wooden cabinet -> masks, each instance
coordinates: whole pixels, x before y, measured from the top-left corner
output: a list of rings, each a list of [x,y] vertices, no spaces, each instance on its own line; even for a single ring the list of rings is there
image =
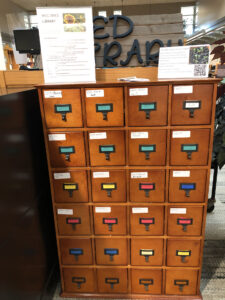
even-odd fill
[[[51,183],[53,205],[61,275],[62,297],[117,298],[140,298],[159,299],[161,294],[164,300],[200,300],[201,259],[203,251],[203,231],[205,226],[214,124],[215,99],[218,80],[214,79],[203,80],[163,81],[145,83],[99,83],[60,85],[39,85],[40,102]]]

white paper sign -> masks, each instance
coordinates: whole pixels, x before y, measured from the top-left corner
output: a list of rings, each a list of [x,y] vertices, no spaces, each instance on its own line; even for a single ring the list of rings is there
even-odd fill
[[[186,101],[185,104],[185,108],[199,108],[200,106],[200,102],[199,101],[193,102],[195,101],[189,101],[191,102]]]
[[[93,172],[93,178],[109,178],[110,177],[110,173],[108,172]]]
[[[148,132],[131,132],[131,139],[145,139],[149,137]]]
[[[68,172],[64,172],[66,173],[54,173],[54,178],[55,180],[64,179],[70,179],[71,177],[70,173]]]
[[[89,133],[89,139],[91,140],[106,139],[107,137],[107,136],[106,132],[98,132],[94,133]]]
[[[57,214],[60,215],[73,215],[73,209],[57,209]]]
[[[185,85],[186,86],[174,86],[174,94],[186,94],[193,93],[193,86],[189,86]]]
[[[87,82],[95,82],[95,62],[94,49],[93,26],[92,7],[56,7],[52,8],[47,7],[37,8],[38,24],[40,40],[45,83],[64,83]]]
[[[47,98],[62,98],[62,91],[60,90],[56,90],[54,91],[44,91],[44,97]]]
[[[133,179],[144,178],[148,178],[148,172],[131,172],[131,178]]]
[[[66,134],[49,134],[48,137],[49,141],[59,141],[66,140]]]
[[[133,206],[132,211],[133,214],[138,213],[148,213],[148,207],[140,207],[142,208],[138,207],[134,207]]]
[[[172,136],[174,138],[190,138],[191,136],[191,132],[189,131],[173,131]]]
[[[173,177],[190,177],[190,171],[173,171]]]
[[[186,208],[170,208],[170,214],[186,214]]]
[[[86,93],[86,97],[104,97],[104,90],[87,90]]]
[[[143,96],[148,95],[148,88],[134,88],[129,90],[129,95],[132,96]]]
[[[111,207],[95,207],[95,212],[98,213],[111,213]]]

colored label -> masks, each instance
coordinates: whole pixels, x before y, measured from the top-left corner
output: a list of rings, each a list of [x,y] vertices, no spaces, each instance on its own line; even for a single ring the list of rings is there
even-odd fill
[[[140,150],[143,152],[154,152],[155,150],[155,145],[141,145]]]
[[[140,251],[140,255],[145,256],[154,256],[154,250],[151,250],[143,249],[141,250]]]
[[[119,253],[118,249],[104,249],[104,254],[111,255],[118,255]]]
[[[190,256],[190,251],[189,250],[187,251],[179,251],[178,249],[177,254],[179,256]]]
[[[116,149],[112,146],[100,146],[101,153],[102,152],[114,152],[115,150]]]
[[[147,218],[149,219],[145,218],[141,218],[140,221],[141,224],[154,224],[154,218]]]
[[[104,189],[109,190],[107,189],[111,190],[116,188],[116,185],[114,184],[103,184],[102,187]]]
[[[74,147],[73,146],[71,147],[59,147],[60,153],[74,153]]]
[[[55,111],[58,112],[71,112],[71,105],[56,105],[55,107]]]
[[[189,225],[192,224],[192,220],[190,219],[178,219],[178,223],[181,224]]]
[[[76,190],[77,188],[77,184],[64,184],[63,186],[65,190]]]
[[[117,224],[117,219],[115,218],[110,218],[112,219],[106,218],[108,219],[104,218],[103,221],[104,224]]]
[[[182,188],[180,189],[187,190],[191,190],[195,189],[195,184],[193,183],[192,185],[191,183],[189,184],[182,183],[184,184],[181,183],[180,187]]]
[[[150,183],[143,184],[141,183],[140,185],[140,189],[143,190],[153,190],[155,188],[154,184],[148,184]]]
[[[68,224],[80,224],[81,222],[80,218],[68,218],[67,221]]]
[[[182,145],[182,150],[185,151],[197,151],[197,145]]]
[[[97,110],[99,112],[105,112],[112,111],[112,104],[96,104]]]
[[[156,106],[156,104],[154,103],[141,103],[140,105],[140,109],[143,110],[155,110]]]
[[[75,249],[70,249],[69,252],[71,255],[82,255],[83,253],[83,249],[79,248],[73,248]]]

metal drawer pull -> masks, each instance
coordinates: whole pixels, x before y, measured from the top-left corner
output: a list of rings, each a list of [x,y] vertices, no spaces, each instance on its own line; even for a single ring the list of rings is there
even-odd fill
[[[55,113],[60,113],[62,117],[62,121],[65,121],[66,123],[67,119],[66,114],[69,113],[73,112],[72,111],[72,107],[71,104],[55,104],[54,107]]]
[[[154,284],[154,280],[152,279],[139,279],[139,284],[144,285],[145,291],[149,291],[149,285],[153,285]]]
[[[194,183],[180,183],[180,190],[184,190],[185,191],[185,195],[186,197],[190,197],[190,191],[192,190],[196,190],[196,184]]]
[[[141,249],[140,251],[140,255],[145,257],[145,262],[149,262],[149,256],[154,256],[154,250],[150,249]]]
[[[67,218],[66,221],[67,224],[71,224],[72,225],[72,229],[75,230],[76,230],[76,226],[77,224],[81,224],[81,218]]]
[[[109,231],[112,231],[112,227],[114,224],[118,224],[118,219],[116,218],[103,218],[103,224],[107,224],[108,226]]]
[[[118,255],[119,254],[119,250],[114,248],[106,248],[105,250],[104,248],[104,253],[105,255],[109,255],[110,259],[110,261],[114,261],[113,260],[114,255]]]
[[[174,280],[174,285],[180,286],[179,287],[180,292],[184,292],[183,291],[184,286],[188,286],[189,284],[189,280]]]
[[[151,190],[155,190],[155,184],[153,183],[139,183],[139,190],[144,190],[145,194],[145,197],[149,197],[149,193]]]
[[[75,260],[78,261],[79,257],[79,255],[83,255],[83,249],[79,248],[71,248],[73,249],[69,249],[69,253],[70,255],[74,255],[75,256]]]
[[[105,278],[105,282],[106,284],[110,284],[111,289],[114,289],[114,285],[117,284],[119,284],[119,278]]]
[[[139,224],[144,224],[145,226],[145,230],[148,231],[149,231],[149,226],[153,224],[155,224],[155,219],[153,218],[139,218]]]
[[[182,218],[178,218],[177,220],[177,224],[182,226],[183,227],[183,231],[186,232],[187,232],[187,227],[188,225],[192,225],[193,223],[193,219],[189,218],[191,219]]]
[[[77,284],[77,288],[80,289],[81,288],[81,284],[85,283],[86,282],[86,278],[84,277],[72,277],[72,283],[76,283]]]
[[[74,146],[70,146],[68,147],[59,147],[59,153],[61,154],[65,154],[65,157],[66,161],[70,161],[70,155],[74,153],[75,153],[75,148]]]
[[[192,153],[194,152],[198,152],[198,144],[182,144],[181,146],[181,150],[182,152],[186,152],[187,154],[187,159],[191,159]]]
[[[115,183],[101,183],[101,190],[106,190],[107,194],[107,197],[111,197],[111,195],[112,191],[117,189],[117,184]]]
[[[139,152],[141,152],[145,153],[145,159],[148,160],[150,159],[150,153],[152,152],[156,152],[156,145],[152,144],[153,145],[139,145]]]
[[[73,191],[79,190],[78,189],[78,184],[76,183],[64,183],[63,186],[63,190],[65,190],[69,192],[69,197],[72,197],[73,195]]]
[[[194,118],[194,112],[196,109],[200,109],[201,107],[201,101],[198,100],[194,101],[196,100],[191,101],[187,100],[189,101],[184,101],[183,104],[183,109],[185,110],[189,110],[189,116],[190,118]]]
[[[157,103],[155,102],[142,102],[144,103],[139,103],[139,111],[144,111],[146,115],[146,119],[150,119],[150,112],[156,110],[157,108]]]
[[[109,103],[105,104],[96,104],[96,112],[101,112],[103,115],[103,120],[107,120],[106,121],[108,120],[107,116],[108,112],[113,112],[113,104],[111,103],[107,104]]]
[[[181,258],[181,262],[184,263],[186,262],[185,258],[189,256],[191,256],[191,250],[176,250],[176,256],[180,256]]]
[[[106,157],[106,160],[110,160],[110,154],[115,152],[115,146],[113,145],[100,145],[99,147],[99,151],[100,153],[104,153]]]

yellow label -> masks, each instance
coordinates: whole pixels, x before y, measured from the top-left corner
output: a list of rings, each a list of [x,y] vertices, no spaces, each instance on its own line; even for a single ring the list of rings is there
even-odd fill
[[[187,282],[184,280],[177,280],[176,283],[180,285],[187,285]]]
[[[154,251],[152,250],[141,250],[141,255],[146,256],[144,255],[148,256],[146,255],[150,256],[154,255]]]
[[[77,186],[75,185],[64,185],[64,189],[67,190],[73,190],[77,189]]]
[[[189,256],[190,254],[190,252],[188,251],[178,251],[178,256]]]
[[[115,185],[113,184],[103,184],[103,189],[115,189]]]

